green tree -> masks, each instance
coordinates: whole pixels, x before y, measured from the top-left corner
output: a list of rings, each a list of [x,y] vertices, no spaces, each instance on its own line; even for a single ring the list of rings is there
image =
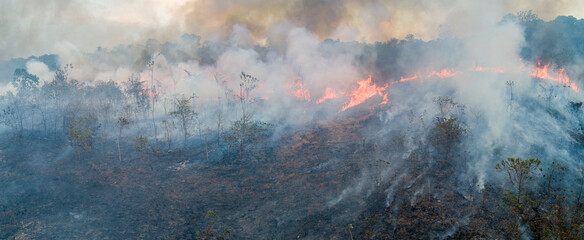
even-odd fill
[[[274,125],[269,123],[258,121],[253,121],[249,119],[249,115],[243,117],[237,121],[233,122],[228,133],[225,137],[227,143],[229,147],[238,147],[239,156],[241,160],[244,160],[244,156],[251,147],[261,143],[270,136],[272,130]]]
[[[239,92],[236,96],[240,103],[241,111],[241,117],[232,124],[228,132],[225,136],[225,139],[228,144],[228,153],[232,147],[238,147],[239,157],[242,161],[244,159],[244,155],[250,147],[259,143],[266,139],[270,134],[274,124],[253,120],[253,113],[249,108],[254,101],[254,98],[250,95],[251,91],[257,87],[258,79],[249,74],[242,72],[240,76]]]
[[[138,75],[133,74],[127,79],[129,80],[125,83],[126,87],[125,91],[134,101],[137,107],[142,113],[146,114],[148,109],[150,108],[149,97],[148,93],[143,81],[141,81]]]
[[[157,156],[161,153],[161,149],[160,148],[155,146],[151,143],[150,143],[148,138],[141,135],[134,137],[134,148],[146,155],[147,159],[146,159],[149,166],[152,171],[153,169],[149,156],[151,155],[156,156]]]
[[[92,112],[80,112],[80,106],[74,106],[68,110],[65,119],[66,129],[66,133],[72,145],[79,148],[83,152],[88,152],[93,149],[93,145],[95,133],[100,127],[96,114]]]
[[[111,80],[106,82],[101,81],[97,83],[95,87],[90,87],[87,89],[88,95],[92,102],[96,103],[100,119],[103,124],[103,129],[108,129],[110,121],[116,109],[115,108],[121,104],[124,98],[124,94],[116,82]]]
[[[565,167],[560,164],[553,161],[550,167],[547,168],[543,176],[545,192],[541,195],[546,198],[543,200],[544,208],[548,211],[541,211],[543,222],[533,226],[532,227],[539,236],[554,239],[577,239],[582,235],[584,219],[584,215],[582,214],[583,206],[582,200],[584,187],[584,178],[581,178],[577,189],[570,189],[562,179],[564,175]]]
[[[178,119],[183,133],[185,146],[186,146],[187,140],[190,133],[190,128],[191,128],[197,114],[193,109],[192,101],[197,97],[193,95],[188,97],[183,95],[182,96],[175,98],[174,107],[174,111],[170,112],[170,115]]]
[[[231,232],[229,229],[225,228],[223,231],[223,233],[215,234],[213,230],[216,223],[215,221],[216,215],[213,211],[209,210],[208,212],[207,210],[206,216],[208,220],[208,222],[207,226],[205,230],[205,235],[203,238],[201,232],[197,231],[196,234],[197,239],[202,239],[206,240],[217,239],[223,240],[227,239]],[[212,237],[217,236],[214,238]]]
[[[438,155],[444,160],[454,159],[452,155],[455,149],[462,142],[467,130],[463,121],[461,121],[464,113],[464,106],[455,102],[449,97],[439,97],[434,99],[434,102],[437,106],[439,115],[435,120],[434,124],[429,134],[429,140],[438,152]]]
[[[36,75],[31,74],[26,71],[26,69],[22,69],[18,68],[20,69],[15,69],[13,79],[13,84],[18,90],[18,94],[22,96],[29,96],[36,93],[38,91],[39,79]]]
[[[512,189],[507,189],[503,195],[503,204],[510,210],[514,217],[511,227],[516,239],[521,239],[523,233],[520,229],[520,223],[528,220],[527,218],[530,208],[536,201],[526,188],[530,182],[541,169],[539,167],[541,161],[537,159],[508,158],[502,160],[496,164],[495,168],[497,171],[505,174],[507,178],[506,178]]]
[[[516,13],[516,15],[519,20],[522,24],[525,24],[529,22],[533,22],[541,19],[531,10],[527,10],[529,11],[520,11]]]
[[[52,81],[48,83],[43,85],[41,89],[42,94],[47,97],[56,100],[54,101],[59,101],[63,99],[68,97],[71,93],[77,90],[78,82],[69,79],[69,75],[73,69],[73,66],[70,64],[66,64],[65,66],[57,70],[54,77]]]
[[[461,107],[458,103],[454,102],[452,98],[448,96],[442,97],[444,96],[440,96],[438,97],[433,99],[433,102],[437,105],[440,116],[441,119],[450,118],[454,114],[454,110]]]
[[[431,132],[431,139],[434,146],[438,149],[440,154],[446,159],[450,158],[452,152],[457,145],[461,142],[466,130],[462,125],[458,118],[450,117],[452,118],[437,118],[434,126]]]

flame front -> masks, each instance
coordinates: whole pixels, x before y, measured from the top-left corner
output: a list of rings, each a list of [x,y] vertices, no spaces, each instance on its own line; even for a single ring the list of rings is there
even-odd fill
[[[339,112],[341,112],[358,105],[364,102],[375,95],[379,95],[383,100],[380,105],[389,103],[389,100],[386,91],[390,84],[386,84],[383,86],[378,86],[372,81],[372,77],[370,74],[367,79],[357,81],[358,87],[349,94],[343,93],[340,94],[345,95],[350,98],[344,105]],[[560,68],[555,71],[556,77],[550,74],[549,64],[543,66],[539,60],[538,65],[531,74],[532,77],[542,79],[554,81],[572,89],[577,92],[578,88],[576,84],[570,81],[568,75],[564,69]],[[457,71],[452,68],[445,68],[439,71],[430,71],[421,74],[419,71],[409,77],[403,76],[397,81],[391,83],[391,85],[398,83],[406,82],[421,79],[441,79],[450,78],[455,76],[464,74],[464,72]],[[310,101],[310,93],[304,87],[300,81],[295,83],[293,95],[300,99]],[[474,64],[468,71],[479,72],[484,72],[505,73],[508,69],[499,66],[495,67],[485,67]],[[314,102],[319,104],[327,100],[338,98],[337,92],[331,88],[326,88],[324,96]],[[523,63],[519,68],[520,71],[525,73],[525,64]]]
[[[361,80],[357,82],[359,87],[351,93],[349,102],[345,104],[340,111],[341,112],[358,105],[362,103],[368,99],[376,95],[383,97],[384,101],[380,103],[380,105],[388,102],[387,94],[382,92],[387,89],[388,85],[382,87],[378,87],[374,82],[373,84],[371,75],[369,75],[368,79]]]
[[[554,77],[554,73],[550,74],[549,64],[544,65],[543,66],[539,60],[537,66],[531,74],[531,76],[535,78],[549,80],[554,81],[572,89],[577,92],[579,90],[576,84],[570,80],[569,76],[563,68],[560,68],[556,70],[557,77]],[[458,72],[451,68],[445,68],[440,71],[433,71],[425,75],[420,75],[419,72],[414,75],[410,77],[405,77],[403,76],[397,81],[391,84],[410,81],[418,79],[422,79],[441,78],[441,79],[453,77],[464,73],[462,72]],[[487,67],[479,66],[473,63],[473,67],[468,70],[475,72],[488,72],[503,73],[508,72],[502,67]],[[518,69],[522,72],[525,72],[526,63],[521,63]]]
[[[321,98],[316,101],[316,104],[319,104],[326,100],[330,99],[334,99],[337,98],[337,94],[336,91],[331,88],[326,88],[325,93],[325,95]]]
[[[557,77],[553,78],[555,77],[550,76],[549,71],[549,64],[544,65],[542,66],[540,61],[538,61],[538,65],[535,69],[531,74],[531,76],[535,78],[551,80],[559,83],[565,86],[569,87],[575,91],[578,92],[578,88],[574,82],[571,82],[567,74],[563,68],[559,68],[557,71]]]
[[[438,72],[434,71],[427,76],[427,78],[437,77],[440,78],[449,78],[457,75],[459,73],[451,69],[445,68]]]
[[[549,73],[548,72],[549,64],[547,64],[543,66],[541,66],[541,62],[539,61],[538,60],[538,65],[532,73],[531,75],[536,78],[545,79],[550,79]]]
[[[408,78],[404,78],[403,75],[400,79],[399,82],[402,82],[411,81],[419,78],[419,76],[417,72],[414,76]]]
[[[307,101],[307,102],[311,100],[310,93],[308,89],[306,89],[300,80],[296,80],[293,87],[292,88],[292,95],[299,99]]]
[[[158,98],[160,96],[160,92],[159,92],[155,90],[148,90],[142,93],[141,94],[145,95],[151,98]]]

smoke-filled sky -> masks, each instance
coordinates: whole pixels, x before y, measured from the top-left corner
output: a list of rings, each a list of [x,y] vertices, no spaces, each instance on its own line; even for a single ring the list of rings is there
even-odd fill
[[[175,40],[184,33],[192,33],[202,36],[204,40],[216,40],[230,35],[235,24],[240,24],[250,30],[255,42],[261,44],[270,44],[270,33],[274,34],[277,26],[289,24],[307,29],[322,38],[330,38],[348,41],[356,40],[365,42],[384,41],[394,38],[402,39],[409,34],[425,40],[437,38],[444,34],[458,36],[472,34],[473,30],[500,20],[505,14],[532,9],[542,20],[550,20],[559,15],[571,15],[578,18],[584,17],[584,2],[576,0],[549,1],[545,0],[497,0],[489,1],[445,0],[434,1],[420,0],[367,1],[345,0],[249,0],[245,1],[225,0],[129,0],[125,1],[103,0],[1,0],[0,5],[0,58],[5,59],[74,50],[91,52],[99,46],[112,47],[121,44],[143,43],[147,38],[154,38],[160,41]]]

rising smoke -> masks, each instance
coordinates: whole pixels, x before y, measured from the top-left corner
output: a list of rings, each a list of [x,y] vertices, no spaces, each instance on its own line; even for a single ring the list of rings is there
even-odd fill
[[[251,91],[250,109],[257,120],[276,124],[277,132],[325,121],[355,117],[364,109],[374,109],[376,122],[362,132],[361,152],[378,145],[395,146],[377,153],[381,159],[390,158],[390,167],[378,170],[363,162],[359,175],[337,195],[324,200],[324,208],[332,208],[346,201],[368,198],[377,186],[384,186],[386,207],[399,211],[399,204],[408,203],[413,206],[423,196],[430,195],[430,187],[438,177],[430,170],[413,180],[395,170],[407,166],[412,153],[424,147],[437,152],[432,139],[438,119],[457,118],[465,135],[452,151],[461,153],[450,167],[457,170],[449,177],[462,195],[482,190],[487,183],[503,185],[493,167],[498,160],[511,156],[520,156],[559,161],[568,168],[567,186],[573,184],[583,166],[574,133],[581,130],[581,112],[572,105],[583,100],[578,88],[582,83],[584,51],[572,51],[583,37],[578,31],[566,39],[572,25],[581,26],[583,21],[572,18],[552,19],[559,14],[574,14],[584,6],[576,0],[569,4],[541,1],[497,1],[493,2],[443,1],[249,1],[244,4],[232,1],[174,1],[175,5],[154,1],[131,1],[115,7],[110,1],[84,3],[72,0],[63,2],[49,1],[8,1],[0,12],[6,20],[2,22],[0,48],[6,58],[48,53],[58,53],[60,66],[73,64],[67,78],[77,81],[77,89],[104,87],[109,80],[123,88],[127,87],[128,79],[136,78],[159,99],[153,105],[152,116],[132,116],[139,126],[126,132],[127,135],[143,134],[155,138],[164,139],[161,122],[173,110],[172,102],[180,96],[196,95],[198,131],[210,131],[217,123],[217,109],[225,109],[225,125],[238,119],[243,114],[233,96],[239,91],[242,71],[259,79],[257,87]],[[38,77],[40,89],[53,81],[55,74],[43,61],[31,60],[24,66],[27,72]],[[86,105],[109,97],[85,96],[53,102],[60,111],[69,111],[68,107],[83,98]],[[448,95],[456,104],[445,112],[440,110],[436,100]],[[20,90],[8,80],[2,79],[6,86],[2,93],[18,95]],[[99,116],[100,120],[115,120],[114,113],[124,112],[124,105],[112,106],[112,115]],[[402,185],[412,186],[412,195],[396,196]],[[528,14],[506,15],[531,8],[544,20]],[[116,130],[111,123],[109,128],[101,128],[104,133],[116,135]],[[532,75],[549,65],[546,77]],[[428,168],[443,166],[432,157]],[[323,163],[334,165],[343,160],[333,159]],[[151,128],[150,119],[161,129]],[[108,16],[108,9],[118,9]],[[24,18],[12,16],[21,12]]]
[[[431,105],[433,97],[450,95],[488,125],[470,126],[475,136],[478,161],[470,166],[483,180],[491,160],[498,158],[491,153],[494,146],[508,146],[507,140],[518,137],[507,135],[525,132],[536,136],[520,136],[526,144],[545,145],[534,131],[509,131],[515,127],[524,126],[518,116],[536,118],[543,122],[539,124],[560,129],[565,123],[520,112],[523,108],[516,106],[510,115],[509,105],[523,97],[535,99],[542,94],[537,86],[545,83],[534,83],[529,73],[533,71],[536,59],[556,60],[554,67],[566,67],[570,73],[582,73],[574,65],[582,60],[580,55],[572,56],[564,64],[559,47],[575,45],[558,37],[557,29],[533,27],[534,22],[525,24],[513,17],[503,19],[502,15],[526,5],[521,2],[492,4],[449,1],[428,3],[405,1],[380,2],[334,1],[274,1],[267,4],[262,1],[253,1],[246,5],[225,1],[184,1],[179,3],[180,9],[165,4],[162,11],[178,11],[177,18],[172,19],[160,12],[152,12],[153,20],[136,15],[130,9],[126,25],[110,28],[99,23],[111,24],[123,20],[108,16],[101,19],[99,14],[85,15],[80,13],[94,10],[98,13],[110,7],[106,3],[85,5],[76,1],[58,3],[42,1],[43,15],[35,14],[36,8],[26,8],[27,20],[4,25],[3,31],[21,40],[6,44],[13,56],[28,52],[12,52],[28,49],[41,49],[58,53],[61,66],[68,63],[74,66],[69,77],[89,86],[112,80],[120,86],[135,73],[149,88],[154,88],[170,101],[174,96],[196,94],[203,103],[225,97],[224,89],[237,90],[239,73],[245,71],[262,80],[253,94],[253,98],[262,99],[260,119],[281,124],[301,124],[320,119],[334,119],[349,101],[358,81],[372,74],[378,86],[389,85],[391,111],[429,111],[430,120],[434,110]],[[26,64],[26,70],[40,78],[40,86],[52,80],[53,74],[42,62],[31,61]],[[90,42],[103,39],[97,36],[70,36],[80,27],[94,28],[99,26],[104,36],[116,36],[109,42]],[[143,44],[121,45],[110,48],[100,48],[91,54],[82,50],[89,46],[99,44],[108,45],[127,39],[138,41],[146,37],[154,37]],[[401,95],[398,80],[413,76],[425,84],[413,83],[404,92],[417,91],[415,100]],[[165,38],[149,34],[150,30],[158,34],[170,32],[173,36],[188,29],[204,36],[184,35],[171,42],[161,43]],[[434,82],[431,73],[446,68],[453,76],[447,81]],[[563,104],[559,99],[577,100],[575,92],[564,91],[555,93],[554,104]],[[47,30],[74,20],[82,24],[71,25],[67,32],[51,32]],[[468,71],[478,66],[504,71],[506,75]],[[29,28],[28,34],[38,34],[29,38],[21,35],[31,22],[47,24],[35,24],[41,31]],[[542,6],[560,12],[564,9],[542,3],[529,6],[537,11]],[[516,99],[511,99],[505,81],[513,81]],[[408,39],[372,44],[366,43],[396,37],[402,38],[409,34]],[[326,100],[327,90],[334,92],[341,100]],[[129,28],[144,21],[154,21],[139,30]],[[321,41],[327,37],[365,42]],[[130,2],[118,7],[132,9],[137,3]],[[22,8],[21,3],[9,2],[13,8]],[[553,13],[543,10],[541,16],[550,17]],[[154,110],[162,116],[165,106]],[[295,119],[283,118],[287,114],[296,115]],[[530,153],[522,151],[511,154],[526,155]],[[152,69],[147,66],[149,60],[154,62]],[[206,124],[211,126],[213,120],[209,117]],[[9,83],[6,88],[16,91]],[[568,141],[568,136],[557,136]],[[552,31],[551,40],[546,31]],[[14,44],[27,44],[27,48]]]
[[[11,0],[2,2],[2,24],[0,32],[4,36],[0,43],[3,59],[48,53],[62,54],[72,48],[85,52],[91,52],[99,46],[110,48],[120,44],[142,43],[151,38],[161,41],[175,41],[184,33],[195,33],[207,40],[215,41],[230,35],[234,24],[245,25],[252,34],[254,42],[265,44],[269,32],[282,23],[305,28],[322,38],[338,38],[345,41],[385,41],[395,38],[403,39],[410,34],[427,41],[448,34],[464,35],[471,31],[485,26],[480,24],[486,20],[490,23],[498,21],[507,14],[533,9],[544,20],[551,20],[560,15],[580,16],[583,5],[580,1],[551,2],[547,1],[510,1],[502,0],[486,3],[472,3],[465,1],[354,1],[350,0],[288,1],[214,1],[201,0],[147,1],[83,1],[71,0],[63,1]]]

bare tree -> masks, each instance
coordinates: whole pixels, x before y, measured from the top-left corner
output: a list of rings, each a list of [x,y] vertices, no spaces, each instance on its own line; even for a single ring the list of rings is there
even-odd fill
[[[127,128],[133,123],[126,117],[119,117],[117,123],[117,124],[119,131],[117,138],[117,144],[119,161],[122,161],[121,155],[120,144],[120,139],[122,135],[122,131],[126,128]]]
[[[216,131],[217,137],[217,145],[219,148],[220,144],[220,140],[221,132],[223,128],[224,115],[223,112],[223,103],[222,98],[220,92],[217,93],[218,98],[217,101],[216,115],[217,127]],[[214,77],[214,78],[218,87],[218,91],[221,91],[220,90],[220,88],[224,86],[223,82],[219,82],[219,75],[215,72]]]
[[[157,98],[158,93],[156,89],[156,85],[154,83],[154,76],[155,62],[156,58],[160,55],[160,53],[156,53],[152,55],[147,64],[148,67],[151,71],[151,84],[150,93],[152,100],[151,110],[152,118],[152,122],[154,129],[154,136],[156,139],[157,135],[157,128],[155,120],[155,102]]]
[[[240,76],[241,82],[239,85],[240,86],[239,93],[237,96],[240,102],[242,110],[242,120],[248,113],[248,105],[255,100],[250,96],[250,92],[257,87],[257,84],[259,80],[251,75],[242,72]]]
[[[551,109],[551,105],[552,101],[556,98],[557,95],[553,86],[551,86],[551,85],[547,87],[542,84],[539,84],[539,91],[540,89],[539,97],[543,99],[545,102],[545,106],[547,111],[550,111]]]
[[[510,98],[509,96],[508,109],[510,111],[512,111],[513,107],[513,99],[514,101],[513,93],[514,81],[507,81],[506,84],[508,86],[509,92]]]
[[[17,132],[17,136],[20,137],[23,135],[25,115],[25,110],[26,106],[24,100],[11,94],[8,96],[11,100],[10,105],[3,109],[2,114],[2,122],[7,126],[11,128]]]
[[[174,125],[174,123],[168,123],[170,122],[166,119],[165,118],[162,122],[165,132],[165,138],[167,142],[168,149],[170,150],[172,141],[171,126],[171,124]],[[173,125],[172,127],[174,128]]]
[[[247,152],[248,148],[257,144],[268,138],[273,127],[272,124],[259,121],[253,120],[253,112],[248,108],[254,101],[250,94],[251,91],[256,88],[258,79],[248,74],[242,72],[239,79],[241,79],[239,93],[236,97],[239,100],[242,112],[241,117],[231,125],[229,133],[225,137],[225,139],[228,144],[228,149],[232,146],[237,146],[239,151],[239,156],[242,161],[244,158],[244,153]]]
[[[17,109],[18,108],[13,105],[12,106],[8,106],[4,109],[2,111],[0,117],[0,122],[4,125],[10,128],[15,132],[17,136],[21,136],[22,132],[19,130],[21,125],[21,123],[19,115]]]

